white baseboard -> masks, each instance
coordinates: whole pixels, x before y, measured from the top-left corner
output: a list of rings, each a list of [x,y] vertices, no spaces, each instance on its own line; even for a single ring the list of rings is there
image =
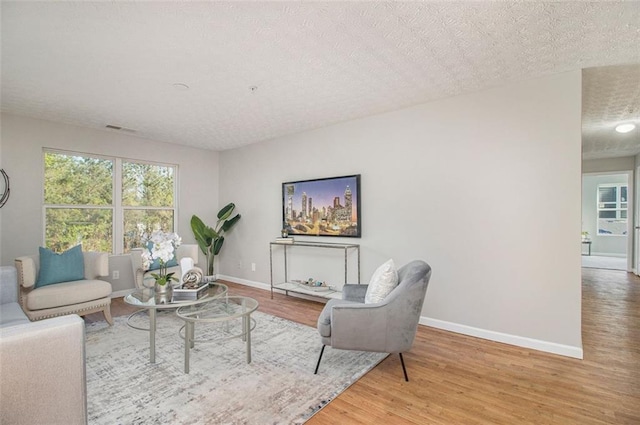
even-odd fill
[[[454,323],[426,317],[422,316],[419,323],[423,325],[480,338],[512,345],[565,356],[579,359],[583,359],[583,351],[582,347],[578,347],[559,344],[551,342],[497,332]]]
[[[136,290],[132,288],[133,289],[126,289],[113,292],[112,293],[110,297],[111,298],[115,298],[124,297],[134,292]]]
[[[621,258],[625,258],[628,256],[625,254],[620,254],[604,252],[593,252],[592,251],[591,256],[601,256],[606,257]]]
[[[583,359],[583,349],[579,347],[570,346],[539,340],[482,329],[426,317],[422,316],[419,322],[422,325],[428,326],[453,332],[517,346],[551,353],[579,359]],[[232,282],[270,291],[270,285],[265,283],[248,280],[225,275],[219,275],[218,279],[231,281]],[[327,301],[290,292],[289,295],[316,301]]]
[[[229,281],[240,284],[265,290],[270,290],[270,284],[265,283],[238,278],[233,276],[219,274],[215,276],[217,280],[224,280]]]

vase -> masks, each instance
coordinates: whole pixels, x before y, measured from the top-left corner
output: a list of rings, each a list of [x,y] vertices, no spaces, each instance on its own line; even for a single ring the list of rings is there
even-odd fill
[[[171,303],[172,300],[173,288],[170,282],[166,283],[167,284],[162,285],[156,282],[154,287],[155,297],[155,304],[166,304]]]

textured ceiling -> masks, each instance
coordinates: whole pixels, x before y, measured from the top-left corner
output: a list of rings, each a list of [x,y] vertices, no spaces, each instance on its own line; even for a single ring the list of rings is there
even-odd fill
[[[210,149],[224,150],[335,123],[499,85],[566,71],[589,68],[585,73],[584,157],[619,156],[614,152],[621,147],[626,155],[640,152],[639,130],[627,137],[628,143],[616,143],[609,132],[617,119],[638,119],[638,67],[613,65],[640,64],[640,2],[176,2],[1,2],[2,43],[1,106],[3,111],[102,129],[108,124],[124,127],[142,137]],[[189,90],[179,90],[174,83],[188,84]]]
[[[588,159],[634,155],[640,153],[640,65],[629,65],[625,66],[612,66],[584,69],[583,74],[583,126],[583,158]],[[614,131],[618,123],[636,123],[636,129],[629,133],[621,134]]]

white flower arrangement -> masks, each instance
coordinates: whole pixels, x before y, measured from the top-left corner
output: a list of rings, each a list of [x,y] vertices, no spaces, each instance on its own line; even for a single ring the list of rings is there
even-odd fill
[[[143,251],[142,256],[144,270],[148,270],[152,262],[158,260],[160,264],[159,273],[150,273],[159,285],[164,285],[173,280],[177,281],[178,279],[173,277],[173,273],[167,273],[167,264],[174,256],[174,252],[181,243],[181,238],[175,233],[171,233],[160,231],[154,231],[150,237],[143,235],[142,239],[147,248]],[[148,242],[152,242],[152,247],[148,249]]]

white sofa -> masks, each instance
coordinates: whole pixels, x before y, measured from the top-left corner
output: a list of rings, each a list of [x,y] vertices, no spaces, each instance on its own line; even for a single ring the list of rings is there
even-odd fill
[[[18,287],[16,269],[12,267],[0,267],[0,406],[0,423],[19,425],[35,424],[64,425],[87,424],[86,376],[85,367],[85,336],[84,321],[76,314],[31,322],[18,303]]]

